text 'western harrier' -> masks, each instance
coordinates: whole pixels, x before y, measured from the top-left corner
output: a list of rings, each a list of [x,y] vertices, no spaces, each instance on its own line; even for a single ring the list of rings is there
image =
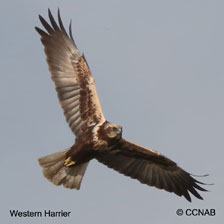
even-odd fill
[[[43,169],[43,173],[46,178],[56,185],[63,185],[67,188],[71,188],[79,189],[84,174],[90,160],[95,158],[100,162],[111,168],[125,175],[138,180],[142,183],[172,192],[179,196],[183,196],[191,202],[190,191],[196,198],[203,199],[196,190],[207,191],[198,185],[202,183],[193,178],[190,174],[179,167],[176,163],[162,155],[158,152],[151,149],[144,148],[136,144],[130,142],[122,138],[122,126],[108,122],[104,117],[100,103],[98,98],[94,80],[85,58],[78,50],[72,36],[71,23],[69,27],[69,35],[65,30],[58,9],[58,24],[54,19],[49,9],[49,14],[50,24],[43,19],[43,17],[39,16],[41,22],[45,30],[35,27],[41,38],[47,58],[47,62],[51,73],[51,77],[55,84],[60,104],[64,111],[64,114],[69,125],[76,137],[75,144],[70,148],[60,152],[39,158],[39,162]]]

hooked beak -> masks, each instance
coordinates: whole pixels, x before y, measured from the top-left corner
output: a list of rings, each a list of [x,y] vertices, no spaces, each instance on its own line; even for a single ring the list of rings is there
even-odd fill
[[[122,132],[122,128],[119,128],[116,133],[119,134],[123,133]]]

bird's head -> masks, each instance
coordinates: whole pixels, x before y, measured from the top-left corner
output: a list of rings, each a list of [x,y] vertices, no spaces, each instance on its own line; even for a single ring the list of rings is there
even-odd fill
[[[107,125],[105,127],[106,134],[108,138],[113,139],[120,139],[122,136],[122,127],[120,125],[109,123],[107,123]]]

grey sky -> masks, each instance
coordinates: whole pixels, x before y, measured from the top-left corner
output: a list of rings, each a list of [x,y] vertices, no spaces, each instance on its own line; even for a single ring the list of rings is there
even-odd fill
[[[154,223],[221,223],[224,217],[223,204],[223,158],[224,108],[223,104],[224,88],[223,46],[224,32],[224,1],[193,0],[109,1],[98,0],[92,1],[30,1],[26,0],[14,1],[3,1],[0,10],[1,18],[0,22],[1,32],[1,52],[0,101],[2,106],[0,120],[1,147],[0,168],[2,173],[1,188],[0,216],[1,223],[75,223],[81,224],[90,223],[139,223],[143,224]],[[139,144],[159,151],[176,162],[188,172],[196,174],[210,174],[209,177],[198,179],[203,182],[216,184],[206,188],[212,192],[202,193],[203,201],[194,198],[192,203],[187,202],[184,198],[141,184],[110,169],[94,160],[88,167],[80,191],[71,190],[54,186],[43,177],[37,161],[38,157],[59,151],[73,145],[74,138],[65,120],[57,99],[55,89],[50,77],[39,35],[34,31],[34,26],[39,26],[38,13],[47,18],[48,6],[55,16],[59,6],[65,27],[68,27],[69,20],[72,19],[73,34],[80,51],[84,52],[95,79],[96,85],[105,116],[108,120],[122,125],[124,137]],[[44,209],[72,211],[70,218],[10,218],[9,209],[41,211]],[[216,209],[216,217],[178,217],[175,212],[179,208],[201,208]]]

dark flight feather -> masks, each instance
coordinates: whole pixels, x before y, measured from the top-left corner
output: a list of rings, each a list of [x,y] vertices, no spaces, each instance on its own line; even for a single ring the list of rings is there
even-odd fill
[[[102,152],[97,158],[98,161],[119,172],[125,175],[138,180],[142,183],[146,184],[150,186],[154,186],[160,189],[163,189],[169,192],[173,192],[179,196],[183,196],[189,201],[191,201],[191,196],[190,198],[189,192],[199,199],[203,199],[195,189],[202,191],[207,191],[198,185],[199,181],[195,180],[190,174],[179,167],[176,163],[157,152],[153,150],[144,148],[133,143],[131,143],[123,139],[111,152],[104,153]],[[135,160],[131,164],[128,162],[134,158]],[[147,171],[143,176],[146,169]],[[121,161],[123,162],[116,162]]]

